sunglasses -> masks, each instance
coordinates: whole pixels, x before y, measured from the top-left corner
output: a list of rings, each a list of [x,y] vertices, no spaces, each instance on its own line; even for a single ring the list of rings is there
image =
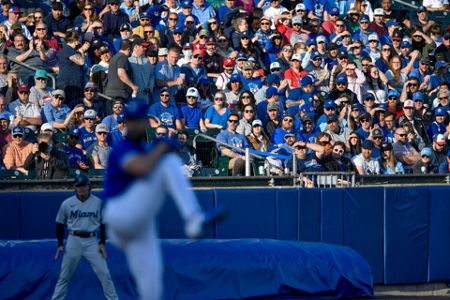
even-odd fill
[[[241,99],[251,99],[251,97],[249,96],[241,96]]]
[[[121,105],[114,105],[113,108],[117,109],[122,108],[124,107]]]
[[[270,25],[270,23],[266,22],[263,22],[259,24],[263,25]]]
[[[186,21],[186,24],[194,24],[194,22],[192,21]]]
[[[324,109],[328,111],[331,110],[335,110],[335,108],[331,107],[329,107],[327,108]]]
[[[439,97],[438,100],[444,100],[448,99],[448,97]]]
[[[373,139],[377,140],[381,140],[383,138],[381,137],[373,137]]]
[[[200,59],[203,57],[200,55],[196,55],[192,57],[196,59]]]
[[[214,100],[219,101],[224,101],[224,98],[220,97],[215,97]]]
[[[150,33],[154,33],[154,31],[145,31],[143,32],[149,34]]]
[[[83,90],[86,92],[90,92],[95,93],[96,91],[97,90],[93,89],[88,88],[88,89]]]
[[[223,43],[227,41],[228,40],[223,39],[219,39],[218,41],[219,43]]]
[[[430,157],[426,155],[422,155],[422,158],[425,158],[430,159]]]
[[[164,132],[162,132],[164,133],[160,132],[156,132],[155,135],[156,136],[164,136],[168,134]]]
[[[283,119],[284,123],[285,122],[293,123],[293,119],[287,118]]]
[[[47,29],[45,28],[37,28],[34,30],[39,31],[44,31]]]
[[[170,97],[170,94],[160,94],[161,97],[168,98]]]
[[[21,134],[17,134],[12,136],[14,137],[12,138],[23,138],[23,135]]]
[[[196,101],[197,97],[193,96],[187,96],[187,99],[195,99]]]
[[[396,134],[400,137],[406,137],[408,135],[404,134]]]
[[[345,152],[344,150],[340,149],[334,149],[333,152],[339,154],[341,154]]]
[[[177,21],[179,19],[177,18],[169,18],[169,20],[173,21]]]
[[[106,135],[109,133],[105,132],[97,132],[97,134],[102,135]]]
[[[214,21],[215,22],[209,22],[209,24],[214,25],[218,23]]]
[[[231,119],[227,121],[230,123],[232,123],[236,124],[240,121],[238,120],[231,120]]]
[[[382,51],[389,52],[392,50],[388,48],[384,48],[383,50],[382,48]]]
[[[241,40],[249,40],[249,38],[247,37],[241,37]]]
[[[368,99],[364,99],[364,101],[374,101],[374,99],[372,98],[366,98]]]
[[[251,110],[244,110],[245,113],[252,113],[255,111]]]
[[[388,100],[396,100],[399,98],[395,97],[388,97]]]
[[[360,122],[363,123],[370,122],[370,120],[366,119],[361,119]]]
[[[334,26],[339,27],[343,27],[346,25],[342,24],[337,24]]]
[[[93,8],[84,8],[85,11],[93,11]]]
[[[352,112],[359,112],[359,109],[357,108],[353,109],[352,108]]]

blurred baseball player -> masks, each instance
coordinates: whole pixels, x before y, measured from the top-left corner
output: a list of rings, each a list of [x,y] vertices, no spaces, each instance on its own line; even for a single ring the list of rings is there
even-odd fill
[[[85,175],[78,175],[75,179],[75,195],[63,201],[56,217],[56,226],[58,246],[55,256],[55,261],[63,250],[64,230],[64,226],[67,225],[69,234],[68,236],[60,274],[52,299],[64,299],[72,276],[77,268],[81,257],[85,257],[89,262],[100,281],[106,298],[109,299],[118,299],[114,285],[106,262],[107,252],[105,248],[105,227],[102,221],[102,200],[90,193],[90,183],[89,178]],[[100,240],[97,238],[100,229]]]
[[[171,194],[185,222],[185,231],[188,237],[198,237],[202,234],[204,225],[214,222],[219,217],[220,213],[205,215],[200,207],[187,179],[181,174],[180,167],[182,163],[170,141],[163,141],[151,144],[151,150],[145,142],[147,119],[147,105],[137,101],[131,101],[124,110],[126,122],[127,135],[124,141],[116,146],[110,155],[108,169],[105,184],[105,195],[108,200],[105,206],[104,215],[109,232],[111,240],[125,252],[130,270],[134,277],[141,300],[160,299],[162,292],[162,266],[160,249],[157,234],[156,218],[166,194]]]

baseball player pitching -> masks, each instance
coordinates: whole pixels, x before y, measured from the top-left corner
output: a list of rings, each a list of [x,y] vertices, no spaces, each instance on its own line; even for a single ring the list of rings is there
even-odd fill
[[[69,233],[62,262],[60,275],[54,291],[52,299],[64,299],[72,276],[77,268],[80,261],[81,257],[85,257],[89,262],[100,281],[105,295],[107,299],[118,299],[114,285],[106,262],[107,252],[105,248],[105,227],[102,221],[102,200],[90,193],[90,182],[88,177],[82,174],[75,177],[75,195],[63,201],[56,217],[56,229],[57,233],[58,247],[54,258],[56,260],[63,251],[64,227],[66,225]],[[100,240],[97,238],[100,230]]]
[[[143,102],[135,101],[130,101],[124,111],[126,122],[127,134],[125,140],[115,147],[110,155],[104,190],[107,201],[104,212],[105,221],[108,226],[109,236],[112,242],[124,251],[128,262],[129,268],[136,282],[139,295],[141,300],[155,300],[160,299],[162,292],[162,266],[160,249],[157,234],[156,218],[166,194],[170,192],[185,222],[185,231],[188,237],[198,237],[202,234],[204,226],[215,221],[221,216],[220,211],[205,215],[201,209],[187,179],[181,174],[181,161],[170,141],[164,141],[153,143],[150,147],[145,141],[147,122],[147,107]]]

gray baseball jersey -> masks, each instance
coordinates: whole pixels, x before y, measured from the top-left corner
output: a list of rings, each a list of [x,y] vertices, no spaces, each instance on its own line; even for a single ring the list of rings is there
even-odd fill
[[[102,200],[99,198],[91,194],[89,198],[84,202],[79,200],[76,195],[70,197],[63,201],[56,217],[56,223],[66,224],[68,230],[75,231],[82,231],[93,232],[97,231],[102,222]]]

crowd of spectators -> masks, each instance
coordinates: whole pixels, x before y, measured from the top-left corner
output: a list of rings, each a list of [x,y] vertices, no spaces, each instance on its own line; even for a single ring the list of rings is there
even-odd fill
[[[392,0],[371,1],[365,0],[307,0],[302,1],[276,0],[244,1],[169,0],[165,2],[142,0],[71,0],[21,1],[1,0],[0,27],[0,132],[1,169],[16,170],[26,175],[33,170],[38,178],[63,178],[71,170],[106,169],[110,150],[126,135],[126,120],[121,112],[130,99],[137,98],[148,103],[149,128],[153,128],[155,135],[177,137],[180,143],[185,172],[189,177],[202,168],[195,149],[188,142],[193,129],[212,134],[221,142],[216,145],[219,154],[227,158],[230,175],[243,175],[246,157],[237,148],[250,148],[263,156],[272,153],[266,160],[267,171],[276,174],[296,168],[297,172],[314,171],[355,171],[359,174],[449,173],[450,102],[449,97],[450,28],[433,20],[436,14],[449,12],[448,0],[426,0],[414,11],[393,8]],[[54,89],[50,79],[56,77]]]

